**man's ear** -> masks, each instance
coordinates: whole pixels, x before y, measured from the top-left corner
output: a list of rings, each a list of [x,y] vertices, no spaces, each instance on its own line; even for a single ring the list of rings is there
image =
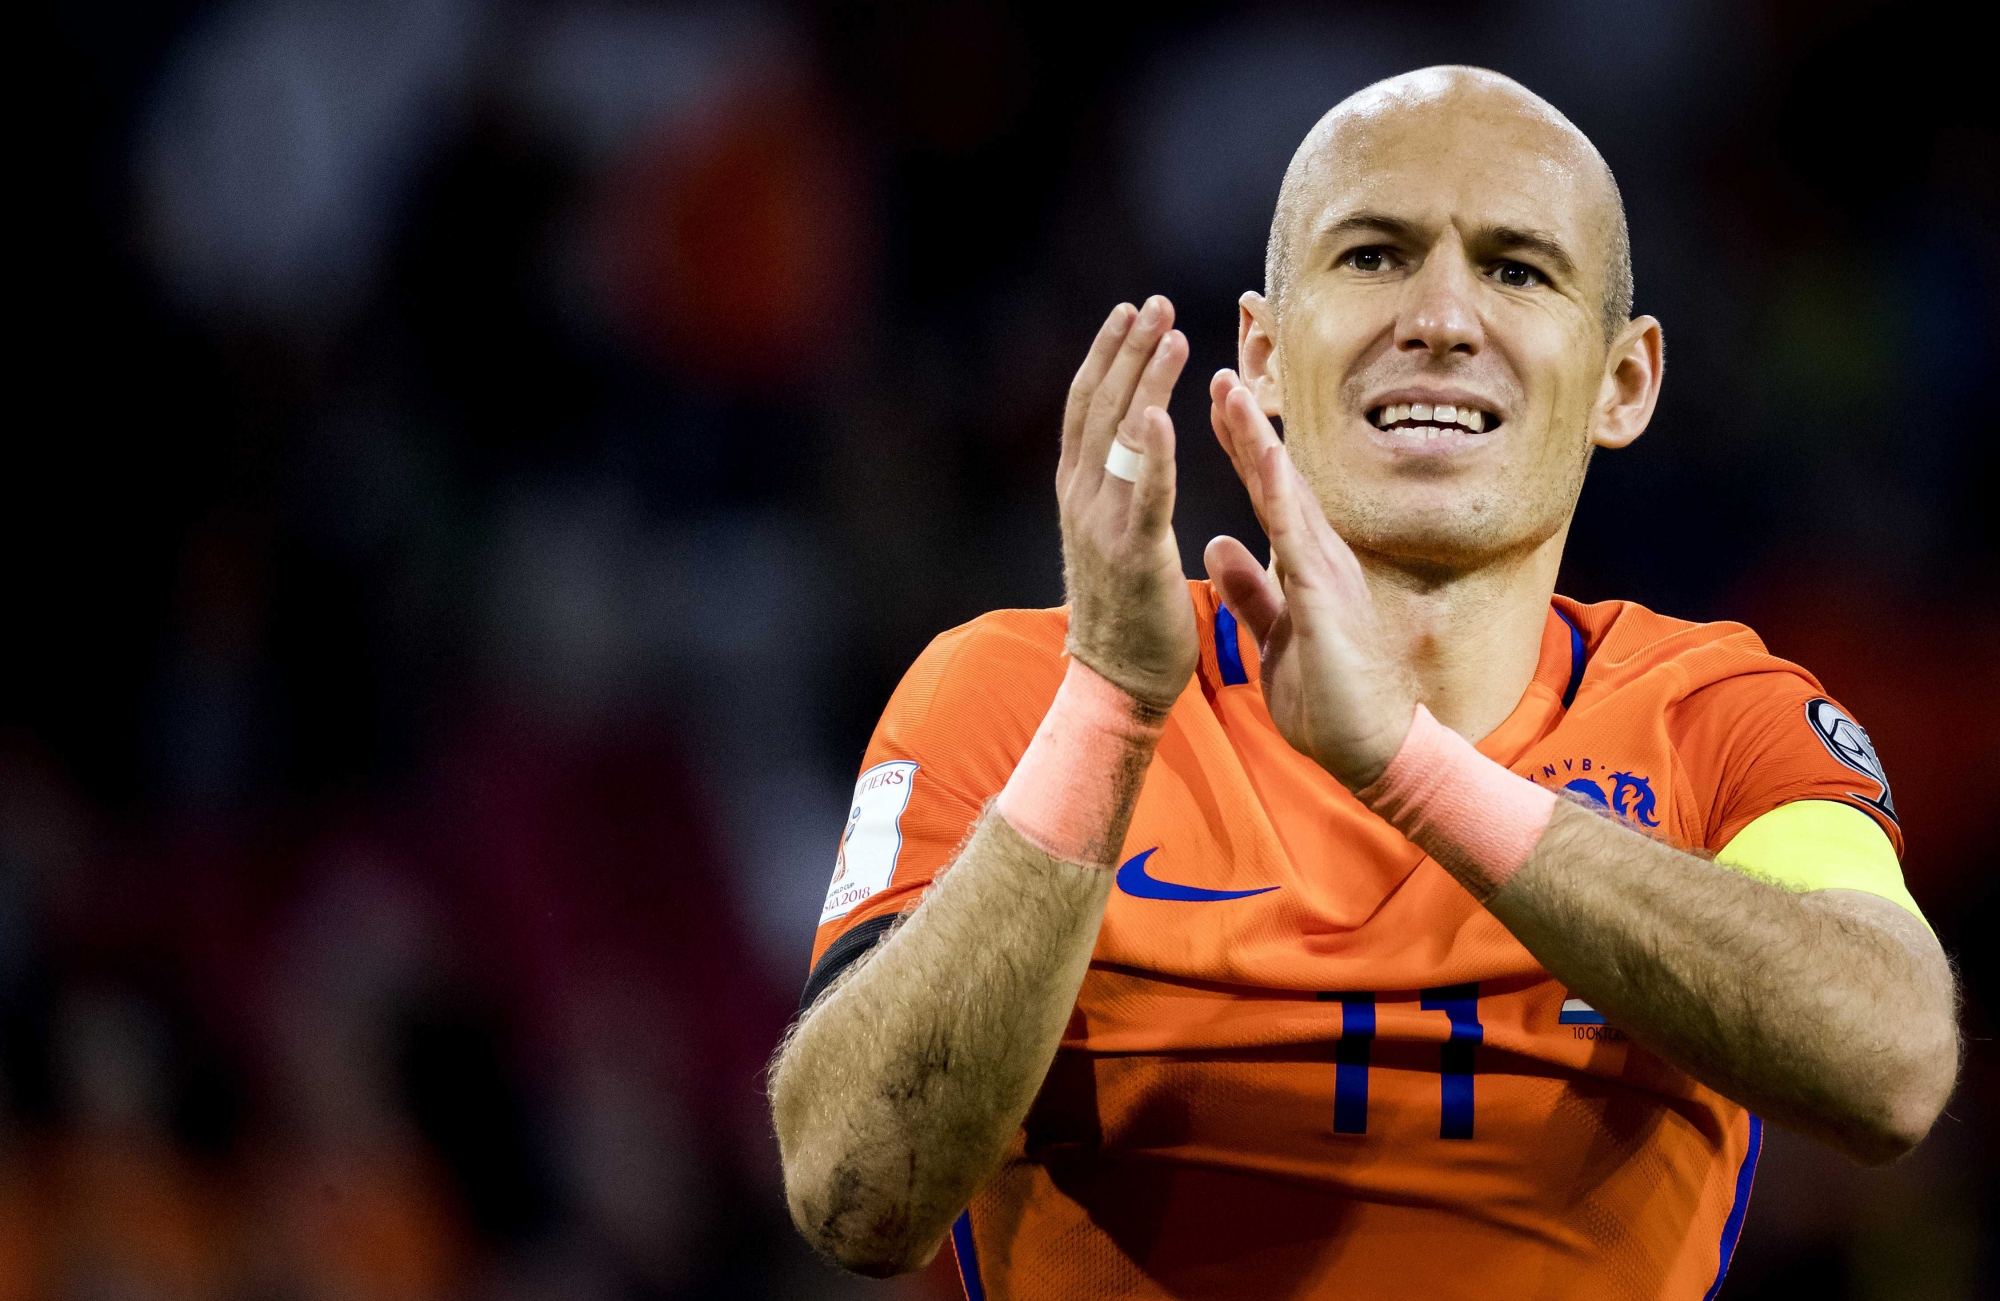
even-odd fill
[[[1642,316],[1634,318],[1617,336],[1608,352],[1596,408],[1593,412],[1591,439],[1596,446],[1616,449],[1629,445],[1646,430],[1655,409],[1663,378],[1664,357],[1662,328],[1655,317]]]
[[[1255,397],[1263,413],[1270,418],[1282,418],[1282,380],[1276,342],[1275,314],[1263,294],[1247,290],[1239,299],[1239,375]]]

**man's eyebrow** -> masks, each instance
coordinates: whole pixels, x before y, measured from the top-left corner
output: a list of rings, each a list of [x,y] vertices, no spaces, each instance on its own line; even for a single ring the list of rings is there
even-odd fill
[[[1469,243],[1474,247],[1498,252],[1523,251],[1537,253],[1546,259],[1561,276],[1572,279],[1576,273],[1576,264],[1558,237],[1549,231],[1505,226],[1490,226],[1476,231]],[[1317,236],[1323,241],[1358,233],[1378,234],[1393,240],[1409,243],[1421,242],[1422,230],[1416,222],[1382,212],[1365,210],[1350,214],[1321,228]]]
[[[1326,240],[1353,233],[1377,233],[1393,239],[1415,242],[1419,235],[1419,228],[1416,223],[1381,212],[1371,211],[1360,211],[1324,226],[1318,232],[1319,239]]]

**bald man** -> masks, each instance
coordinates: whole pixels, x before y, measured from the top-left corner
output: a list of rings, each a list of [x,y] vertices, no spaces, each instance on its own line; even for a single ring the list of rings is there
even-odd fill
[[[1068,603],[1055,611],[999,611],[939,637],[895,692],[871,742],[841,844],[799,1020],[774,1062],[770,1091],[792,1215],[812,1244],[848,1268],[880,1276],[923,1267],[949,1236],[970,1297],[1713,1297],[1741,1228],[1765,1117],[1879,1163],[1921,1141],[1952,1090],[1958,1051],[1949,965],[1902,882],[1893,796],[1867,735],[1803,668],[1775,658],[1740,624],[1687,624],[1620,601],[1584,606],[1552,592],[1589,456],[1642,434],[1662,383],[1661,325],[1633,316],[1624,213],[1603,158],[1552,106],[1492,72],[1440,67],[1372,86],[1329,112],[1290,164],[1271,231],[1266,294],[1241,298],[1238,365],[1211,382],[1212,422],[1272,544],[1268,568],[1228,537],[1207,547],[1208,582],[1186,581],[1171,527],[1177,438],[1165,408],[1188,351],[1164,298],[1112,310],[1070,389],[1057,474]]]

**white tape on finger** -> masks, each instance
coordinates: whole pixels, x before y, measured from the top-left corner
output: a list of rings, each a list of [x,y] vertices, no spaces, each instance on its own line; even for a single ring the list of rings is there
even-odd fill
[[[1131,449],[1114,439],[1105,463],[1105,472],[1128,482],[1136,482],[1144,463],[1145,454]]]

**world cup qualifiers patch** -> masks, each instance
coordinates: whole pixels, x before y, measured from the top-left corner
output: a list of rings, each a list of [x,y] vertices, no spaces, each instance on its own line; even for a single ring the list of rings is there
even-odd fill
[[[836,859],[835,868],[820,918],[820,925],[843,916],[875,893],[889,886],[901,848],[900,818],[908,803],[919,764],[912,761],[889,761],[867,769],[858,779]]]
[[[1893,821],[1897,819],[1885,770],[1865,730],[1834,703],[1824,698],[1815,698],[1806,704],[1808,721],[1827,749],[1838,762],[1875,782],[1879,788],[1879,795],[1873,796],[1859,792],[1847,792],[1851,797],[1881,812]]]

